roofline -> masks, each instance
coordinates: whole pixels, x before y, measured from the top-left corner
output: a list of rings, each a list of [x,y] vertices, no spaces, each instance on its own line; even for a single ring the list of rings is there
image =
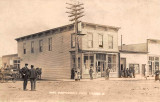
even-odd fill
[[[44,33],[53,31],[58,29],[58,30],[62,28],[72,26],[74,24],[72,23],[73,24],[69,24],[67,25],[61,26],[51,29],[39,32],[32,34],[31,34],[14,39],[17,41],[20,39],[24,39],[23,38],[34,36],[41,35]]]
[[[160,41],[160,39],[146,39],[149,40],[153,40]]]
[[[70,24],[58,27],[51,29],[39,32],[32,34],[31,34],[17,38],[14,40],[18,41],[18,40],[32,37],[36,36],[40,36],[44,34],[45,33],[52,32],[57,30],[61,32],[60,29],[67,28],[65,27],[69,27],[72,26],[70,27],[74,26],[74,23],[73,23],[71,24]],[[102,27],[111,28],[118,30],[121,28],[119,27],[110,26],[97,24],[92,23],[82,22],[82,24],[86,24],[93,25],[97,27],[98,26]],[[67,30],[70,31],[70,30],[71,29]],[[73,28],[74,30],[74,27]]]
[[[18,57],[18,54],[12,54],[8,55],[3,55],[2,57],[12,56],[16,56],[17,55]]]
[[[83,22],[81,23],[92,25],[104,27],[110,28],[114,28],[118,30],[122,28],[120,27],[111,26],[98,24],[93,23]]]
[[[131,51],[123,50],[119,50],[120,53],[136,53],[143,54],[141,53],[146,54],[149,52],[136,51]]]

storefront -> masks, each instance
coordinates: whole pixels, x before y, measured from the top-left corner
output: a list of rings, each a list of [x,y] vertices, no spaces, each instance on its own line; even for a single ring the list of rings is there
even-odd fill
[[[109,68],[110,70],[110,77],[118,77],[118,53],[113,53],[101,52],[92,51],[88,52],[82,52],[79,54],[78,61],[78,67],[80,71],[82,78],[90,78],[89,73],[90,68],[92,68],[94,72],[93,73],[93,77],[96,78],[104,77],[105,76],[105,72],[106,68]],[[75,54],[73,53],[71,53],[71,68],[72,66],[71,71],[73,67],[74,69],[75,67]]]
[[[159,71],[159,57],[158,56],[154,57],[156,56],[149,56],[148,60],[149,58],[148,62],[149,70],[149,75],[154,75],[155,71]]]

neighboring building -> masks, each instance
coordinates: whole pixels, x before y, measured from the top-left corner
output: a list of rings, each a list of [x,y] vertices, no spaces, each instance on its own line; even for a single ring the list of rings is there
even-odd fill
[[[153,76],[156,70],[159,70],[160,54],[160,40],[152,39],[147,39],[147,42],[145,43],[140,44],[124,45],[122,46],[122,50],[119,46],[120,56],[120,71],[124,69],[125,68],[130,68],[134,67],[135,69],[136,75],[139,76]]]
[[[11,67],[20,68],[20,60],[18,56],[18,54],[13,54],[9,55],[6,55],[2,56],[2,67],[4,68]]]
[[[72,24],[68,25],[52,29],[34,34],[22,37],[15,39],[17,40],[18,48],[18,55],[21,59],[21,63],[22,67],[26,62],[30,65],[35,65],[35,67],[39,67],[42,68],[42,78],[49,79],[67,78],[67,79],[71,78],[71,72],[72,68],[75,68],[75,41],[74,26],[75,25]],[[85,34],[84,36],[78,36],[79,51],[78,58],[78,67],[80,68],[81,72],[82,78],[89,78],[89,68],[92,67],[94,71],[94,78],[101,77],[105,76],[104,75],[105,70],[108,66],[111,70],[110,76],[113,77],[118,77],[119,66],[118,61],[118,51],[119,53],[118,46],[118,32],[119,28],[117,27],[108,26],[89,23],[84,22],[80,22],[82,23],[79,23],[78,28],[80,33]]]
[[[0,57],[0,68],[2,68],[2,57]]]

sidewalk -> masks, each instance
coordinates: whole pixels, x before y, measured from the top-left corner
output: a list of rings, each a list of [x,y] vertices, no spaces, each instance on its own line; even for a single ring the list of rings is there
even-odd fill
[[[114,80],[116,81],[120,81],[129,80],[127,81],[136,80],[155,80],[155,77],[147,77],[147,79],[144,77],[140,77],[138,78],[109,78],[109,80],[114,81]],[[79,81],[106,81],[104,77],[100,78],[97,78],[92,80],[88,79],[82,79]],[[56,81],[76,81],[73,79],[59,79]]]

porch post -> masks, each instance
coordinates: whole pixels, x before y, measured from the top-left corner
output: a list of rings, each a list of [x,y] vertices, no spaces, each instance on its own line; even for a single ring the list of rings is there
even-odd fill
[[[96,54],[94,52],[94,73],[95,73],[94,77],[97,78],[97,74],[96,67]]]
[[[83,70],[84,72],[84,66],[83,68],[84,62],[84,55],[85,54],[81,53],[81,61],[80,61],[81,73],[82,79],[83,77],[83,72],[84,74]]]

